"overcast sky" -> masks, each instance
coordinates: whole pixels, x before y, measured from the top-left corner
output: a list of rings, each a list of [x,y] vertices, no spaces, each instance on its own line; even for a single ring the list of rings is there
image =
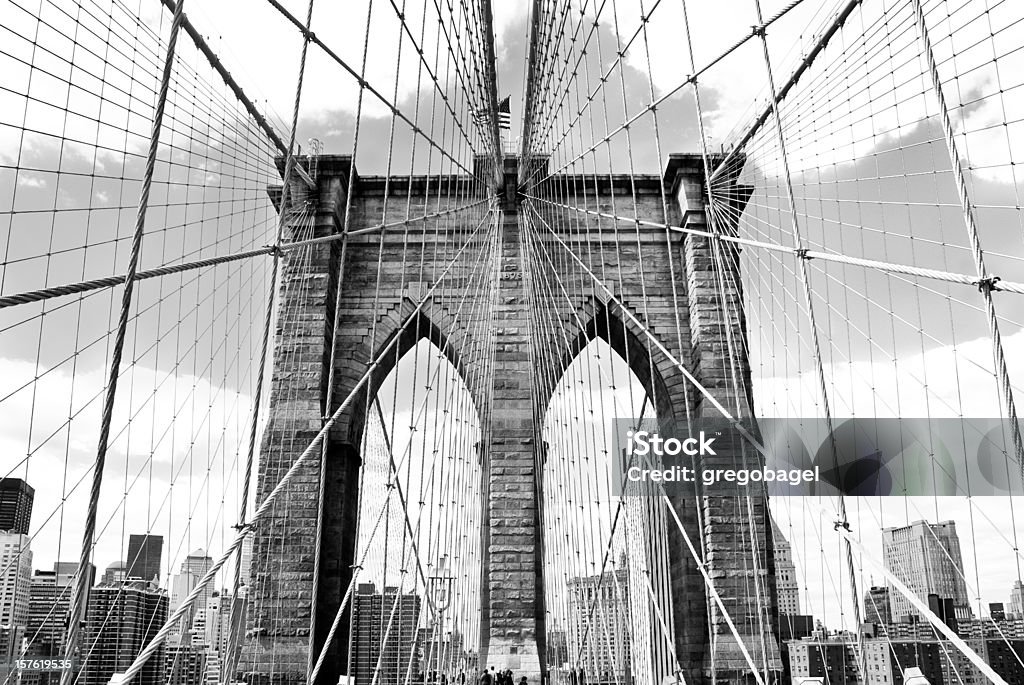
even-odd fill
[[[268,273],[262,261],[140,286],[139,317],[130,330],[129,358],[101,509],[96,561],[100,569],[124,557],[128,533],[150,531],[166,535],[164,568],[172,572],[194,547],[223,551],[235,520],[253,374]],[[973,265],[936,123],[919,59],[896,69],[915,44],[906,30],[908,2],[868,1],[805,85],[788,102],[787,142],[809,247],[971,274]],[[149,120],[103,111],[96,117],[117,117],[118,153],[54,143],[83,122],[57,121],[55,138],[21,132],[53,123],[15,97],[24,90],[45,99],[61,89],[38,74],[50,57],[7,34],[0,67],[0,230],[7,234],[2,294],[121,272],[132,226]],[[896,278],[812,261],[818,325],[825,332],[825,367],[835,415],[998,416],[1000,411],[982,302],[975,288]],[[78,556],[109,344],[119,296],[105,291],[73,307],[51,308],[40,325],[38,311],[5,313],[0,338],[0,457],[5,468],[35,484],[35,567]],[[1024,68],[1015,49],[1019,3],[964,0],[926,3],[944,78],[963,73],[947,93],[953,105],[968,103],[955,117],[978,201],[981,236],[993,272],[1018,281],[1023,254],[1017,171]],[[264,189],[277,180],[268,145],[245,144],[254,127],[232,123],[245,114],[218,105],[220,121],[201,132],[184,126],[202,119],[205,91],[180,89],[172,113],[176,133],[202,140],[206,152],[191,158],[184,178],[167,175],[153,197],[162,212],[142,256],[147,267],[272,243],[276,217]],[[743,255],[756,401],[761,415],[798,417],[821,414],[797,277],[789,258],[745,248]],[[249,0],[187,1],[187,13],[232,74],[288,139],[301,37],[269,4]],[[1006,499],[851,503],[854,532],[880,557],[880,526],[924,518],[951,518],[958,523],[968,585],[983,601],[1006,601],[1018,568],[1013,539],[1022,510]],[[400,124],[390,146],[391,113],[370,95],[360,103],[357,82],[317,49],[310,49],[296,140],[321,139],[326,153],[351,153],[357,111],[361,127],[355,165],[364,173],[409,172],[413,136]],[[311,29],[358,72],[367,48],[366,79],[407,113],[420,109],[419,126],[442,125],[443,107],[425,104],[432,95],[407,39],[397,62],[401,26],[391,3],[375,2],[366,44],[367,1],[316,4]],[[798,560],[807,608],[836,625],[850,614],[830,520],[793,498],[774,508]],[[766,79],[758,45],[753,40],[699,80],[711,148],[727,146],[765,102]],[[649,51],[627,51],[620,86],[629,114],[678,86],[693,69],[683,45],[681,4],[662,2],[648,28]],[[791,245],[790,225],[778,217],[784,202],[779,153],[769,126],[751,142],[743,180],[758,186],[739,230],[747,237]],[[660,158],[649,118],[635,126],[631,148],[636,173],[660,173],[667,153],[700,149],[692,89],[683,88],[659,107]],[[511,95],[512,140],[520,134],[528,2],[495,1],[499,96]],[[752,1],[688,3],[696,65],[705,64],[757,23]],[[768,32],[777,84],[806,50],[838,2],[807,0]],[[1015,385],[1024,371],[1024,297],[998,295],[1005,350]],[[614,56],[616,39],[631,36],[643,11],[640,0],[620,0],[602,13],[599,32],[605,68]],[[60,51],[59,32],[27,21],[37,3],[0,6],[3,30]],[[432,60],[439,42],[436,20],[404,2],[406,22]],[[166,36],[170,17],[155,0],[135,0],[122,15],[138,12],[151,30]],[[598,111],[598,131],[553,147],[553,164],[567,165],[604,134]],[[843,51],[880,60],[862,71],[844,69]],[[44,210],[54,206],[93,209],[91,222]],[[623,122],[622,99],[609,88],[611,128]],[[100,178],[85,186],[66,173],[74,162]],[[886,35],[879,26],[894,34],[889,55],[863,36]],[[199,66],[202,60],[182,37],[184,64]],[[425,167],[428,154],[420,137],[415,171]],[[303,0],[283,2],[298,17],[306,16]],[[564,116],[574,114],[582,87],[565,103]],[[765,17],[787,4],[781,0],[764,1]],[[41,0],[46,17],[58,17],[57,3]],[[626,152],[621,134],[614,141],[617,160]],[[33,86],[22,61],[35,59]],[[473,152],[463,147],[457,159],[467,164]],[[874,577],[865,563],[861,586]],[[180,224],[204,230],[164,230]]]

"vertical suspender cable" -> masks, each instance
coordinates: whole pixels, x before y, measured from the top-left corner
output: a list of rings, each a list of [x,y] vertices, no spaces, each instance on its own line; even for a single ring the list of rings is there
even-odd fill
[[[276,283],[280,267],[281,254],[280,247],[288,214],[290,182],[295,163],[293,152],[294,148],[309,39],[314,0],[310,0],[307,11],[306,30],[303,34],[303,41],[293,109],[292,127],[286,151],[286,161],[279,207],[279,214],[265,314],[259,366],[254,397],[245,472],[237,528],[245,529],[258,430],[259,414],[266,374],[266,367],[275,300],[277,295]],[[223,665],[224,683],[231,676],[240,656],[240,643],[243,632],[236,613],[242,608],[237,599],[241,582],[241,569],[242,549],[240,545],[236,554],[232,597],[228,653]]]
[[[174,59],[178,32],[181,25],[184,0],[179,0],[172,21],[154,117],[147,160],[139,202],[136,222],[118,323],[111,360],[101,421],[99,438],[74,595],[72,599],[65,654],[73,659],[84,618],[85,603],[89,587],[90,575],[87,570],[92,555],[97,513],[121,362],[134,289],[134,283],[140,257],[147,210]],[[61,685],[70,685],[75,674],[70,668],[61,673]]]
[[[802,255],[803,246],[791,177],[772,70],[760,0],[754,0],[759,24],[756,30],[761,40],[770,91],[772,113],[775,123],[776,135],[786,186],[787,199],[792,222],[792,233],[796,254]],[[837,463],[838,458],[819,338],[815,319],[806,258],[799,258],[800,282],[808,317],[817,377],[833,459]],[[845,557],[850,584],[855,625],[861,625],[861,618],[852,548],[849,538],[845,538]],[[838,496],[839,520],[836,525],[849,530],[845,501],[841,490]],[[865,673],[863,646],[858,629],[858,662],[861,673]]]
[[[487,84],[487,107],[489,111],[488,125],[493,145],[491,152],[494,166],[494,182],[499,189],[503,179],[502,150],[498,114],[496,62],[494,47],[494,36],[491,0],[480,0],[483,18],[484,42],[485,59],[487,72],[486,76]]]
[[[537,94],[537,86],[535,82],[535,75],[537,71],[537,50],[542,12],[541,0],[534,0],[531,5],[530,14],[530,30],[525,87],[521,136],[520,164],[518,172],[519,183],[523,183],[528,180],[527,168],[532,166],[530,159],[532,152],[533,113],[534,104]]]

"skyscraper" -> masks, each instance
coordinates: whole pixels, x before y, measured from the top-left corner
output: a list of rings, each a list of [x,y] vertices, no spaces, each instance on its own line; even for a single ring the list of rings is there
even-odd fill
[[[631,633],[628,570],[620,569],[593,576],[570,578],[568,582],[568,647],[570,658],[581,655],[580,663],[588,685],[608,685],[629,683],[632,678],[630,637]]]
[[[240,564],[240,581],[242,586],[248,586],[251,582],[251,569],[253,549],[253,535],[248,535],[243,541],[241,547]]]
[[[23,480],[16,478],[0,478],[0,531],[5,531],[27,535],[29,531],[34,495],[34,489]]]
[[[672,647],[665,639],[659,639],[662,617],[672,615],[672,586],[667,573],[662,578],[648,577],[647,570],[669,566],[668,546],[659,542],[666,539],[671,520],[658,495],[658,484],[647,481],[625,483],[624,530],[625,547],[621,552],[616,569],[627,573],[625,597],[651,597],[651,601],[639,602],[628,615],[628,633],[632,639],[629,652],[629,671],[637,681],[661,683],[675,671],[676,656]],[[615,478],[626,473],[634,460],[623,449],[620,461],[622,471]],[[655,421],[649,421],[643,427],[648,430],[660,431]],[[568,628],[572,629],[572,617],[567,615]]]
[[[162,550],[163,540],[162,536],[146,534],[131,534],[129,538],[127,565],[127,577],[148,581],[158,582],[160,577],[160,570],[162,558]]]
[[[174,575],[171,582],[171,588],[169,612],[174,613],[196,586],[212,565],[213,561],[203,549],[196,549],[186,557],[182,563],[178,574]],[[171,639],[183,643],[190,642],[193,627],[193,619],[205,612],[208,600],[213,596],[213,583],[207,585],[203,592],[198,598],[191,611],[179,622],[177,635]]]
[[[217,652],[223,657],[232,632],[232,617],[235,622],[235,629],[244,628],[245,598],[233,599],[231,595],[226,593],[216,593],[207,600],[204,611],[197,613],[193,623],[193,628],[197,638],[213,650]],[[234,617],[231,616],[234,609]]]
[[[440,632],[437,625],[419,628],[417,632],[417,643],[420,653],[419,671],[427,674],[434,673],[451,675],[465,669],[465,654],[463,636],[457,631],[450,631]]]
[[[201,579],[209,570],[213,563],[212,558],[207,555],[206,551],[200,548],[195,550],[187,556],[180,566],[179,573],[172,578],[171,588],[170,611],[175,611],[196,586]],[[213,595],[213,587],[211,583],[206,589],[203,595],[195,605],[197,609],[205,609],[207,599]]]
[[[19,653],[28,623],[32,567],[32,553],[29,547],[29,537],[22,533],[0,532],[0,628],[3,632],[0,641],[0,657],[6,665]]]
[[[947,521],[933,524],[925,521],[918,521],[906,526],[883,529],[883,553],[886,567],[914,592],[923,603],[928,604],[930,595],[936,595],[943,600],[952,600],[956,618],[971,618],[971,612],[963,575],[963,567],[960,546],[955,522]],[[889,595],[892,619],[896,621],[903,621],[906,616],[916,616],[918,612],[907,599],[890,584]]]
[[[379,662],[380,672],[376,681],[377,685],[397,685],[405,683],[411,668],[414,675],[419,664],[416,655],[417,629],[419,622],[422,599],[415,593],[399,593],[396,587],[386,586],[383,593],[377,593],[373,583],[359,584],[353,607],[352,630],[352,658],[356,683],[372,683]],[[391,627],[387,630],[390,621]]]
[[[100,581],[104,584],[110,585],[123,582],[127,577],[127,563],[123,561],[119,561],[107,566]]]
[[[78,564],[71,562],[56,562],[52,570],[36,570],[32,577],[28,620],[26,636],[28,643],[28,655],[32,657],[62,657],[68,622],[69,607],[74,590]],[[42,682],[55,682],[60,679],[58,673],[46,673]],[[88,572],[90,576],[88,584],[92,585],[94,570],[90,565]]]
[[[893,622],[893,617],[891,612],[890,595],[889,588],[884,586],[873,586],[865,593],[864,602],[864,622],[882,626],[885,626]]]
[[[1016,618],[1024,618],[1024,585],[1020,580],[1016,580],[1013,585],[1011,590],[1010,601],[1008,609],[1008,613],[1012,614]]]
[[[237,656],[245,629],[245,623],[247,596],[244,588],[240,588],[238,596],[234,597],[222,593],[218,598],[213,598],[207,603],[206,642],[215,648],[207,662],[208,680],[212,679],[214,685],[218,682],[232,682],[232,674],[220,672],[233,668],[237,661]],[[215,610],[215,615],[210,611]]]
[[[171,646],[165,651],[165,678],[164,685],[197,685],[205,680],[207,650],[203,645],[185,644]]]
[[[96,586],[90,593],[78,661],[82,668],[79,685],[107,685],[115,673],[124,673],[138,655],[152,639],[166,620],[168,601],[166,592],[149,583],[135,581],[116,586]],[[139,685],[165,685],[165,672],[164,646],[161,646],[133,681]]]
[[[796,567],[793,561],[791,546],[778,525],[772,517],[773,541],[775,562],[778,613],[793,616],[800,615],[799,583],[796,572]]]
[[[552,627],[548,629],[547,634],[546,658],[548,666],[554,668],[562,668],[569,661],[568,652],[568,643],[566,631],[558,626],[557,621],[553,621]]]

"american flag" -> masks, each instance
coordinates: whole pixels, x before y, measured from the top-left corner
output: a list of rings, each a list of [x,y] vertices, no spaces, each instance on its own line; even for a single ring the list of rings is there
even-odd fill
[[[508,96],[502,100],[498,108],[498,117],[499,129],[510,130],[511,126],[510,101],[510,96]]]
[[[498,124],[500,130],[510,130],[511,126],[510,101],[510,96],[506,96],[500,103],[498,107]],[[488,110],[483,109],[474,111],[474,118],[479,125],[486,126],[489,122]]]

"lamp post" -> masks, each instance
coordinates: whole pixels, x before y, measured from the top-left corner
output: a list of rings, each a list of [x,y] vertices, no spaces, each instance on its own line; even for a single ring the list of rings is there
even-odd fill
[[[432,644],[440,639],[443,645],[444,613],[450,606],[452,599],[452,587],[454,580],[447,568],[448,555],[446,554],[439,559],[435,575],[428,576],[428,591],[434,611],[430,633]],[[437,656],[437,670],[441,670],[441,654]],[[427,663],[427,672],[429,672],[430,658],[428,652]]]

